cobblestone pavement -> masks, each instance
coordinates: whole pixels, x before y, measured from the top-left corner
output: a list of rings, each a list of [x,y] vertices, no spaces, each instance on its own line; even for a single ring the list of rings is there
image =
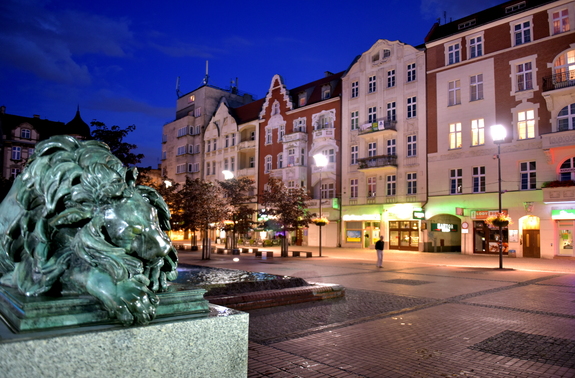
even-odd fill
[[[324,249],[324,258],[274,258],[265,260],[249,255],[212,255],[211,260],[202,261],[198,252],[180,252],[180,260],[185,263],[301,277],[310,282],[338,283],[346,288],[346,298],[248,311],[250,318],[248,377],[541,377],[575,377],[575,261],[504,258],[504,269],[498,269],[498,258],[494,256],[464,256],[457,254],[397,253],[386,251],[383,270],[375,267],[375,254],[352,250]]]

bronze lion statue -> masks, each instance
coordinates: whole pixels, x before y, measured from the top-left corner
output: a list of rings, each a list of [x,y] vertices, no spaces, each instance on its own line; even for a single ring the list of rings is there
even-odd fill
[[[167,282],[177,277],[177,253],[164,231],[169,229],[170,212],[162,197],[152,188],[136,185],[137,169],[127,169],[110,151],[106,144],[96,141],[80,141],[68,136],[56,136],[37,144],[35,152],[20,175],[16,179],[9,193],[0,206],[0,284],[14,288],[26,296],[74,294],[90,295],[98,299],[110,314],[125,325],[146,324],[154,318],[159,301],[155,293],[167,290]]]

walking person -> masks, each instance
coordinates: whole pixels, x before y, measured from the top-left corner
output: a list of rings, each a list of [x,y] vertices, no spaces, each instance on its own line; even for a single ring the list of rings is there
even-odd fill
[[[382,268],[383,257],[384,243],[383,236],[380,236],[380,239],[375,243],[375,247],[377,254],[377,262],[376,266],[379,268]]]

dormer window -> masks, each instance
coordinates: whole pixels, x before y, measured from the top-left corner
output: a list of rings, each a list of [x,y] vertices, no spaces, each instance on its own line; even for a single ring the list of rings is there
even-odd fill
[[[511,13],[524,8],[526,7],[526,2],[524,1],[512,5],[505,8],[505,12],[506,14]]]
[[[378,52],[373,55],[372,56],[372,63],[374,63],[378,61],[379,61],[380,57],[379,56],[379,52]]]
[[[31,133],[30,129],[21,129],[21,133],[20,133],[21,138],[26,139],[30,139],[31,137]]]
[[[307,99],[306,98],[306,94],[307,93],[303,92],[298,95],[298,102],[300,107],[303,106],[307,105],[306,104]]]
[[[383,59],[389,58],[391,55],[391,50],[387,49],[384,49],[383,52]]]
[[[276,100],[273,105],[272,108],[272,115],[276,115],[280,113],[280,106],[278,101]]]
[[[189,98],[189,101],[187,102],[191,103],[195,102],[195,95],[191,95]]]
[[[324,85],[322,88],[322,99],[325,100],[330,98],[331,96],[331,86],[329,85]]]

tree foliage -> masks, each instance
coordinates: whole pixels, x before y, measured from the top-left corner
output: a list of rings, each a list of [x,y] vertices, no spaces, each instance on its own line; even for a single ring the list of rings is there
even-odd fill
[[[182,210],[180,196],[179,192],[180,188],[180,184],[171,179],[164,177],[161,181],[154,180],[149,176],[145,176],[139,175],[137,183],[140,185],[148,186],[153,188],[161,195],[168,206],[171,214],[170,224],[172,230],[181,229],[182,217]]]
[[[223,190],[228,203],[229,211],[225,219],[233,222],[228,229],[231,235],[231,248],[236,248],[236,237],[238,233],[246,233],[252,226],[252,221],[255,208],[253,205],[254,197],[252,193],[255,191],[254,181],[246,177],[238,178],[234,178],[217,182]]]
[[[95,120],[90,123],[93,129],[91,133],[92,138],[105,143],[109,146],[112,153],[114,155],[126,166],[135,166],[140,163],[144,156],[143,154],[136,154],[131,151],[136,149],[137,145],[128,143],[123,140],[127,135],[136,129],[136,125],[131,125],[123,129],[116,125],[109,127],[102,122],[101,122]]]
[[[266,214],[277,221],[285,232],[285,237],[282,243],[281,255],[285,257],[288,251],[287,246],[287,231],[296,229],[307,226],[315,214],[309,213],[306,203],[310,198],[304,188],[287,188],[280,179],[272,177],[268,182],[268,190],[263,193],[261,197],[261,204],[266,210]]]

